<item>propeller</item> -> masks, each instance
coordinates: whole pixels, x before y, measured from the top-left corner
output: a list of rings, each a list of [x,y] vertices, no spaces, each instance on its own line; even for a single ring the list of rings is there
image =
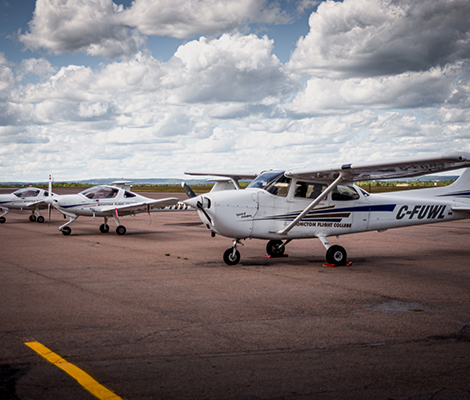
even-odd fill
[[[210,224],[213,225],[212,221],[210,217],[206,211],[203,206],[203,201],[206,200],[208,201],[208,208],[210,208],[211,203],[209,198],[206,198],[202,197],[202,203],[201,201],[197,201],[196,205],[197,209],[201,211],[206,217]]]

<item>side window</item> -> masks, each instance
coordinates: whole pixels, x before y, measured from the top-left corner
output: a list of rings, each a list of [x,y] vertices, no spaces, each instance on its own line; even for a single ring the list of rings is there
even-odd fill
[[[337,201],[343,201],[356,200],[360,198],[359,194],[356,191],[353,187],[344,185],[339,185],[333,190],[332,195],[332,200]]]
[[[327,188],[327,184],[316,183],[296,182],[296,188],[294,193],[294,197],[298,198],[302,198],[315,199]]]
[[[136,196],[134,193],[127,191],[124,192],[124,197],[127,198],[137,197]]]
[[[274,195],[282,197],[286,197],[288,193],[290,184],[290,178],[285,177],[283,173],[278,179],[272,182],[267,186],[265,188],[268,192]]]

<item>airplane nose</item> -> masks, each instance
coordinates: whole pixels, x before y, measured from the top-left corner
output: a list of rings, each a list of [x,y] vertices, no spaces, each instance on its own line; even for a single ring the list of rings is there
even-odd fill
[[[197,208],[198,206],[198,202],[200,202],[200,196],[198,196],[185,200],[181,201],[185,204],[190,206],[194,208]]]

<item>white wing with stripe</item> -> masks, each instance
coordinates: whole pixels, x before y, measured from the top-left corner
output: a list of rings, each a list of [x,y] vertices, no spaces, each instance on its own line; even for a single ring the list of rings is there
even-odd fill
[[[341,173],[344,181],[361,181],[412,177],[470,167],[470,153],[466,152],[452,152],[444,154],[427,157],[420,157],[406,158],[399,160],[344,164],[338,167],[333,167],[314,169],[303,168],[286,171],[285,175],[288,177],[310,180],[323,180],[327,182],[333,182]]]

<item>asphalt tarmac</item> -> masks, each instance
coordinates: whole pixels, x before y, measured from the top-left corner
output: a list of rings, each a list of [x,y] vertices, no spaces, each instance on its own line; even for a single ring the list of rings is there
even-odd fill
[[[273,260],[265,257],[265,241],[247,240],[241,249],[241,264],[231,267],[225,265],[221,254],[232,245],[230,238],[211,237],[194,212],[162,212],[121,218],[128,234],[99,234],[100,218],[81,217],[71,225],[73,235],[65,237],[57,229],[65,220],[54,210],[50,224],[29,223],[29,212],[9,212],[6,224],[0,224],[0,400],[61,399],[96,399],[81,384],[24,344],[36,340],[80,369],[123,399],[470,399],[470,220],[346,236],[330,240],[345,247],[353,266],[332,268],[324,267],[325,250],[318,240],[296,240],[287,246],[288,257]],[[150,197],[166,197],[174,194],[155,194]],[[116,225],[110,220],[111,233]]]

